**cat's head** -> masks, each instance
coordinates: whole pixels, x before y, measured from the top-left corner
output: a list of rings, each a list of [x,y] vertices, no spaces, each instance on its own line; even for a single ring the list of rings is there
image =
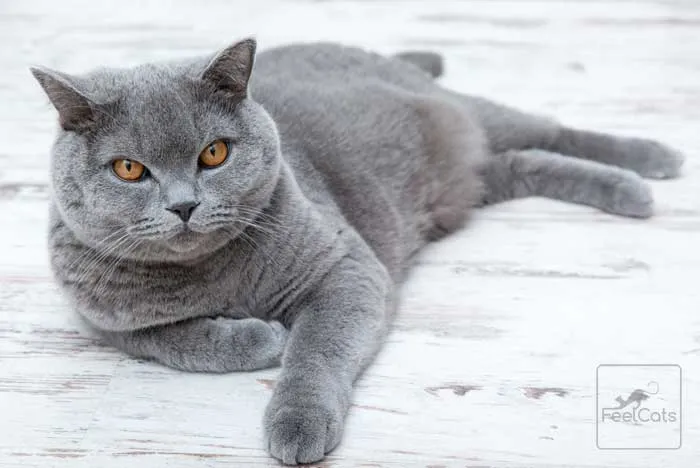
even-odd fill
[[[280,169],[279,142],[274,124],[263,108],[249,97],[248,91],[255,53],[255,41],[250,39],[233,45],[208,60],[156,65],[150,64],[128,69],[101,69],[82,76],[72,76],[42,68],[33,68],[32,72],[59,113],[60,130],[53,148],[51,179],[53,202],[62,220],[82,243],[111,251],[113,255],[169,261],[188,260],[215,251],[241,232],[270,200]]]

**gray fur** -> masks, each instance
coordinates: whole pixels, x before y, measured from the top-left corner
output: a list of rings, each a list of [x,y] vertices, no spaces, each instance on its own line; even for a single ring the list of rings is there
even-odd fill
[[[492,155],[492,160],[484,172],[485,182],[488,187],[499,187],[499,190],[487,192],[483,200],[484,204],[490,204],[502,201],[534,195],[588,205],[610,213],[631,217],[648,218],[653,214],[653,199],[650,187],[635,172],[537,149],[530,150],[512,150]]]
[[[649,188],[633,171],[648,177],[676,177],[683,158],[656,142],[572,130],[551,121],[442,88],[432,80],[436,73],[412,54],[390,59],[354,48],[325,44],[288,46],[260,53],[249,85],[255,42],[243,41],[214,56],[166,64],[149,64],[132,69],[98,70],[77,78],[45,69],[32,70],[58,111],[61,127],[53,149],[50,248],[54,276],[82,316],[111,343],[129,353],[189,371],[222,372],[260,368],[283,362],[280,378],[264,418],[265,441],[272,455],[288,464],[317,461],[339,444],[354,382],[380,346],[395,309],[397,291],[414,256],[424,245],[462,227],[472,207],[535,194],[592,206],[623,216],[648,217],[653,213]],[[196,158],[203,147],[216,138],[230,138],[234,152],[226,163],[215,169],[199,169]],[[130,158],[144,163],[152,176],[131,184],[117,179],[108,167],[114,158]],[[199,203],[187,225],[168,208],[178,203]]]

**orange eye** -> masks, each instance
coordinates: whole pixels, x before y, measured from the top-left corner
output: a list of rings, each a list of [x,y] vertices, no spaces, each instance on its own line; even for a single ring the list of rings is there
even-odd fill
[[[221,165],[226,160],[229,155],[229,146],[224,140],[216,140],[208,145],[199,155],[199,160],[202,166],[212,168]]]
[[[132,182],[140,180],[143,176],[145,172],[145,166],[137,161],[126,159],[120,159],[113,161],[112,166],[114,173],[123,180]]]

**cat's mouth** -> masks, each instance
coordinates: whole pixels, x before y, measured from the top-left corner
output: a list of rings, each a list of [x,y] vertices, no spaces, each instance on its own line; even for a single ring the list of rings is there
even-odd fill
[[[205,234],[203,233],[194,231],[191,227],[184,223],[177,228],[172,230],[165,239],[166,245],[172,250],[179,252],[187,252],[196,248],[200,245]]]
[[[156,243],[177,254],[189,254],[197,252],[208,251],[218,248],[231,239],[231,228],[219,222],[212,225],[203,225],[196,223],[181,223],[156,233],[146,236],[141,237]]]

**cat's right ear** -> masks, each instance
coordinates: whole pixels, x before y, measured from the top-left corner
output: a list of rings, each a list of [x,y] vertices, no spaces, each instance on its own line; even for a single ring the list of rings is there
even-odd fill
[[[64,130],[80,132],[87,130],[95,124],[96,105],[77,89],[68,75],[43,67],[31,67],[30,71],[39,83],[58,112],[60,125]]]

